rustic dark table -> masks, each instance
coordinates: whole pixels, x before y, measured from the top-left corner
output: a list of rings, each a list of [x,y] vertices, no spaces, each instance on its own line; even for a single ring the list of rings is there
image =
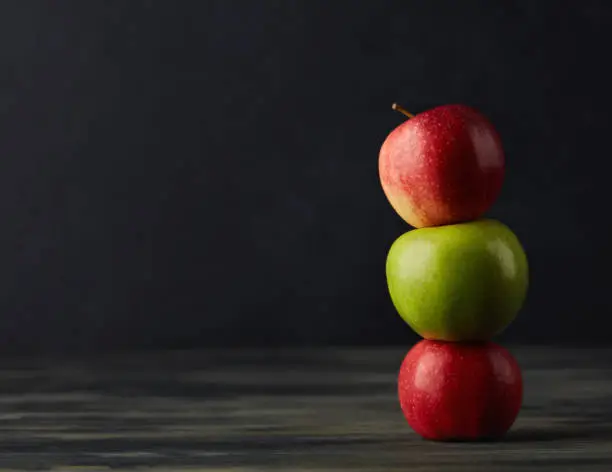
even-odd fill
[[[612,471],[612,350],[510,347],[525,370],[525,405],[513,429],[503,442],[473,444],[427,442],[414,435],[401,415],[396,396],[396,372],[407,349],[322,350],[167,352],[70,359],[0,360],[0,470],[131,470],[288,471],[504,471]]]

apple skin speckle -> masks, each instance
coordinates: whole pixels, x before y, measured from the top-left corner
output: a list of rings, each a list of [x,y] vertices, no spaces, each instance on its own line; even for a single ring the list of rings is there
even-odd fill
[[[382,145],[379,156],[379,176],[384,192],[393,208],[407,223],[416,228],[452,224],[478,219],[486,212],[498,197],[504,180],[505,158],[500,137],[491,123],[479,111],[464,105],[444,105],[421,113],[401,124],[390,133]]]

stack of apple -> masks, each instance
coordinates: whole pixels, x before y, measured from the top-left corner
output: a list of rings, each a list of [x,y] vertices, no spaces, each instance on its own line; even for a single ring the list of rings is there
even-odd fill
[[[413,115],[394,105],[409,118],[390,133],[382,145],[379,157],[379,174],[384,193],[399,216],[414,228],[399,237],[391,246],[386,263],[386,277],[392,301],[400,316],[423,339],[408,352],[400,368],[397,388],[402,411],[412,429],[428,440],[476,440],[500,438],[511,428],[521,408],[523,392],[521,371],[514,357],[506,349],[490,340],[511,323],[521,308],[528,288],[528,263],[523,248],[514,233],[502,222],[482,217],[499,195],[504,176],[505,159],[499,135],[489,121],[478,111],[463,105],[444,105]]]

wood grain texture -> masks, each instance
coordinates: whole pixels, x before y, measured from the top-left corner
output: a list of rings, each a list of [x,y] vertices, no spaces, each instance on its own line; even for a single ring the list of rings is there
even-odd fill
[[[612,471],[612,350],[567,349],[511,347],[524,370],[525,402],[518,420],[504,442],[475,444],[435,443],[422,440],[411,431],[400,412],[396,394],[396,373],[407,349],[170,352],[67,360],[2,360],[0,366],[0,470],[134,470],[144,467],[148,470],[269,471],[413,471],[418,472],[515,470],[562,471],[571,470]]]

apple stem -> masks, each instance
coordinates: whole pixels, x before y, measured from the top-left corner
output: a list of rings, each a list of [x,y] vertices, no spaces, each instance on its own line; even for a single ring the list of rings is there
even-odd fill
[[[401,106],[396,103],[393,103],[392,105],[392,109],[399,112],[403,114],[409,118],[414,118],[414,116],[416,116],[409,112]]]

